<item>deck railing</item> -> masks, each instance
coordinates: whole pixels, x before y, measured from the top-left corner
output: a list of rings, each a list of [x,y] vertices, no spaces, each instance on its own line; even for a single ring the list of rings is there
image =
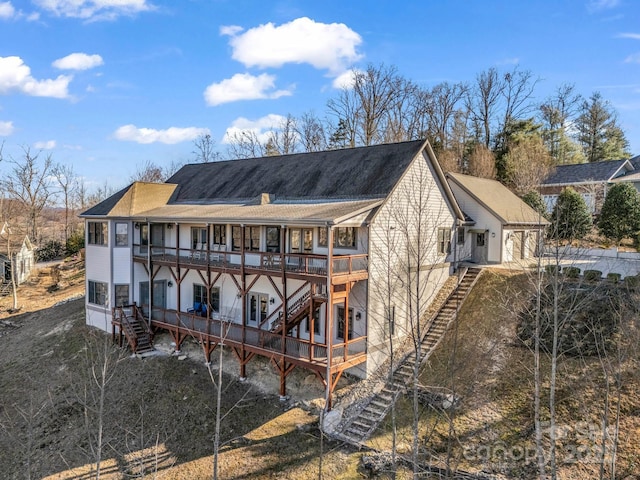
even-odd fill
[[[283,349],[283,337],[281,333],[276,334],[259,328],[247,326],[235,322],[202,317],[197,315],[158,308],[153,308],[152,322],[155,326],[167,329],[178,328],[197,339],[203,339],[225,342],[235,345],[242,344],[259,348],[267,353],[283,354],[287,357],[316,364],[327,364],[327,345],[314,343],[310,341],[289,336],[284,337],[285,344]],[[366,354],[366,336],[350,339],[347,343],[332,345],[332,365],[336,365]]]
[[[183,265],[208,266],[230,269],[239,269],[242,262],[241,256],[244,255],[244,265],[246,269],[277,271],[284,269],[287,273],[292,273],[316,276],[325,276],[327,272],[328,258],[324,255],[283,253],[256,252],[248,251],[243,252],[233,251],[180,248],[160,246],[151,246],[151,257],[153,261],[178,262]],[[333,256],[332,271],[335,275],[343,275],[364,272],[368,269],[368,254]],[[148,258],[149,246],[136,244],[133,249],[133,256],[139,259],[144,259]]]

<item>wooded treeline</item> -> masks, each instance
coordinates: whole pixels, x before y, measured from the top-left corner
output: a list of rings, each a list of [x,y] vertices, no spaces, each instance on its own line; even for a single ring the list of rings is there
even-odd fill
[[[225,159],[258,157],[345,148],[426,138],[430,141],[444,170],[498,179],[521,195],[528,193],[557,165],[626,158],[630,156],[628,143],[613,106],[596,91],[585,97],[570,84],[559,85],[549,98],[539,100],[535,95],[541,79],[531,72],[517,66],[509,70],[487,69],[468,82],[443,82],[431,87],[418,84],[399,73],[396,67],[382,64],[352,70],[352,84],[342,89],[328,101],[324,113],[309,111],[297,117],[290,114],[264,136],[251,129],[238,132],[228,137],[225,154],[219,151],[210,134],[195,139],[189,161],[207,162]],[[106,198],[124,185],[112,186],[107,184],[91,190],[69,164],[56,163],[51,155],[23,145],[20,157],[3,156],[0,147],[0,220],[15,222],[17,217],[24,219],[25,232],[37,243],[50,238],[66,241],[77,229],[77,213]],[[174,161],[164,166],[151,161],[140,163],[129,181],[163,182],[181,167],[182,163]],[[57,211],[65,226],[56,232],[45,230],[43,216]]]

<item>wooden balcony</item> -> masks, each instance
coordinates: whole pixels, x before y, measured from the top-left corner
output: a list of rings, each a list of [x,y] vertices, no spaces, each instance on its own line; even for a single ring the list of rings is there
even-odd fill
[[[307,280],[327,278],[328,257],[324,255],[281,253],[198,250],[170,247],[150,247],[151,254],[149,259],[149,247],[134,244],[133,260],[144,264],[150,260],[157,265],[171,266],[204,270],[210,269],[227,273],[240,274],[243,268],[246,274],[268,274],[272,276],[280,276],[284,273],[291,278],[298,278]],[[355,255],[337,255],[332,257],[332,273],[331,282],[333,285],[368,279],[368,257],[365,253]]]
[[[328,345],[271,332],[269,330],[252,327],[223,319],[206,318],[194,314],[158,308],[153,308],[151,323],[152,327],[179,334],[183,337],[191,337],[201,342],[218,343],[270,358],[282,359],[290,363],[324,374],[327,368],[329,352],[331,356],[331,372],[336,373],[364,362],[366,358],[366,336],[358,337],[336,344]]]

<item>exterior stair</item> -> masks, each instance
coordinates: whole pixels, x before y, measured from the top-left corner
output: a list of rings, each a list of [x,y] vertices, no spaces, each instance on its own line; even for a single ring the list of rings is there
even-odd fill
[[[119,307],[114,312],[114,317],[119,323],[133,353],[138,354],[144,354],[155,350],[153,346],[153,335],[140,309],[135,305],[131,305],[124,307]]]
[[[0,283],[0,296],[5,296],[10,294],[12,289],[11,283],[7,282],[2,282],[4,283]]]
[[[412,349],[397,365],[381,391],[372,396],[367,404],[351,421],[347,423],[337,437],[354,445],[358,446],[368,439],[385,417],[399,397],[412,384],[414,372],[416,365],[416,352]],[[426,331],[422,334],[420,353],[421,357],[418,368],[426,361],[445,334],[449,326],[455,318],[465,299],[475,284],[482,269],[477,268],[468,268],[464,272],[454,291],[450,295],[428,325]]]
[[[287,319],[286,325],[287,331],[284,333],[287,333],[299,324],[308,316],[311,299],[310,290],[306,290],[288,306]],[[273,323],[269,331],[276,334],[282,333],[283,325],[283,316],[281,313]]]

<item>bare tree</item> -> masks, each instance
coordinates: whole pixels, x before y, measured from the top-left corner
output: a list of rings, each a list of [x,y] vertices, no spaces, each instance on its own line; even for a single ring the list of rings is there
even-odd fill
[[[297,123],[295,118],[290,114],[280,123],[277,128],[271,130],[269,137],[265,146],[265,152],[267,156],[292,154],[297,152],[298,147],[298,142]]]
[[[489,148],[488,148],[483,144],[476,144],[467,159],[467,172],[471,175],[484,178],[495,178],[496,172],[494,155]]]
[[[303,151],[308,152],[315,152],[325,150],[327,149],[327,141],[324,124],[313,112],[304,112],[296,123],[296,132],[301,144]]]
[[[505,87],[501,77],[496,69],[493,67],[477,75],[475,83],[469,90],[466,101],[468,110],[472,113],[472,117],[478,128],[478,139],[483,143],[485,147],[489,148],[493,139],[493,130],[498,112],[499,107]]]
[[[162,168],[162,167],[149,160],[147,160],[142,166],[138,165],[136,171],[130,178],[130,182],[138,182],[161,183],[165,181],[165,173]]]
[[[257,158],[265,155],[265,147],[254,131],[246,130],[232,134],[227,145],[227,153],[229,158],[236,159]]]
[[[52,193],[50,176],[53,165],[51,155],[47,155],[44,159],[40,159],[41,152],[33,154],[29,147],[23,147],[23,157],[20,161],[10,157],[9,162],[12,166],[11,171],[0,181],[0,185],[11,197],[19,202],[28,214],[28,230],[30,236],[35,242],[39,242],[39,218],[42,211],[48,203]]]
[[[431,90],[432,102],[432,110],[431,121],[433,125],[433,142],[434,148],[440,148],[445,149],[450,147],[451,131],[457,110],[468,91],[467,85],[460,83],[451,84],[446,81],[437,85]]]
[[[540,136],[536,135],[531,135],[523,138],[518,141],[510,148],[505,160],[507,180],[517,194],[521,196],[535,189],[549,175],[553,168],[553,160],[546,148]]]
[[[582,97],[575,92],[575,86],[571,84],[564,84],[557,88],[555,94],[539,106],[539,116],[543,126],[542,133],[545,144],[557,164],[581,163],[583,158],[578,145],[574,144],[568,133],[569,124],[576,116]]]
[[[203,134],[193,141],[195,149],[193,152],[197,162],[203,163],[207,163],[219,160],[220,158],[220,153],[215,150],[215,142],[209,133]]]
[[[64,224],[65,243],[68,240],[70,231],[70,214],[73,214],[73,199],[79,186],[77,177],[71,165],[67,164],[56,164],[52,170],[52,172],[60,188],[65,211]]]

